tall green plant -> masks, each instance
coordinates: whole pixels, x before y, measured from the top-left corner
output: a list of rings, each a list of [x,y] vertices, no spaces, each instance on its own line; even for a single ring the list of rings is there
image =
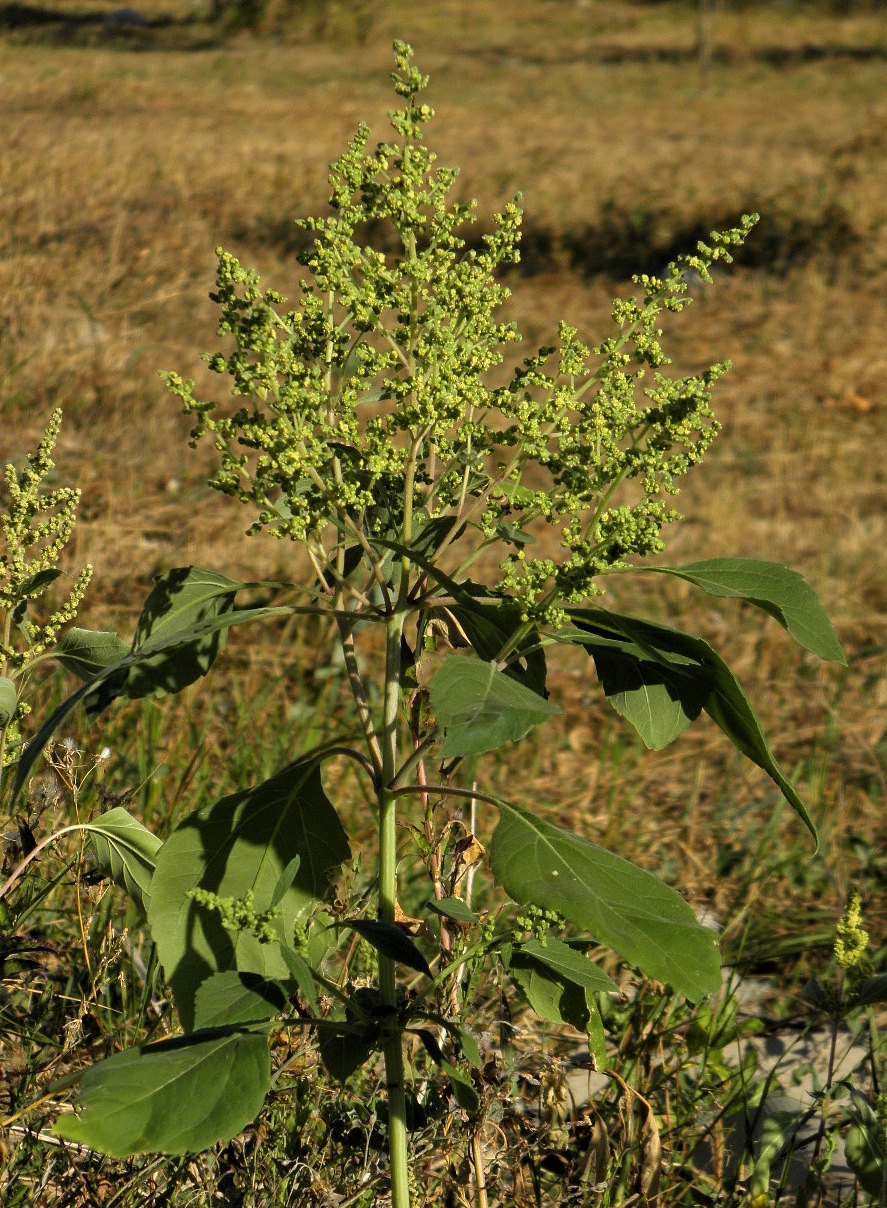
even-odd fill
[[[271,1084],[268,1035],[275,1018],[315,1030],[327,1069],[341,1079],[382,1053],[387,1091],[392,1205],[410,1204],[407,1124],[416,1046],[437,1066],[469,1119],[478,1109],[478,1047],[463,1011],[467,984],[481,961],[495,962],[542,1017],[580,1027],[599,1066],[607,1064],[598,1001],[616,986],[587,952],[606,944],[630,965],[697,1002],[721,984],[717,940],[676,892],[646,871],[555,825],[535,810],[459,780],[466,760],[514,743],[560,711],[548,694],[546,650],[572,647],[649,748],[662,749],[705,711],[742,753],[766,771],[815,835],[805,805],[770,751],[752,708],[728,665],[700,638],[602,606],[606,578],[631,572],[676,575],[710,594],[751,602],[820,657],[843,661],[842,650],[814,592],[799,575],[773,562],[719,558],[677,567],[639,567],[636,559],[660,552],[680,479],[702,456],[717,432],[709,396],[726,363],[692,376],[670,375],[658,321],[689,304],[683,277],[729,258],[756,221],[750,217],[655,277],[636,278],[639,295],[613,303],[613,333],[591,350],[568,325],[510,374],[501,367],[506,349],[521,337],[497,312],[508,295],[502,272],[519,261],[521,209],[511,201],[473,245],[465,239],[474,208],[453,201],[456,171],[438,167],[423,138],[431,112],[408,46],[396,43],[394,136],[371,151],[363,124],[331,171],[330,216],[301,223],[314,236],[295,308],[221,248],[215,293],[228,349],[207,359],[229,385],[233,405],[218,409],[175,373],[166,380],[219,454],[213,486],[253,510],[250,532],[266,531],[305,550],[314,571],[306,584],[247,584],[192,566],[159,577],[129,644],[110,633],[68,630],[55,656],[85,681],[36,734],[18,762],[17,785],[23,785],[51,734],[78,703],[97,714],[115,699],[176,692],[208,671],[229,627],[284,616],[320,614],[334,625],[357,720],[354,735],[299,755],[270,779],[185,817],[161,846],[120,807],[90,823],[99,864],[141,903],[181,1020],[182,1036],[116,1054],[83,1072],[79,1110],[58,1120],[57,1133],[115,1154],[193,1151],[234,1135],[258,1113]],[[322,775],[329,760],[352,760],[374,804],[378,842],[375,899],[333,916],[323,905],[351,848]],[[482,849],[476,836],[443,820],[454,801],[497,817],[487,856],[493,878],[514,905],[479,918],[465,889]],[[397,893],[403,819],[411,820],[428,881],[422,915],[438,928],[433,952],[403,916]],[[374,949],[378,975],[370,986],[335,980],[330,962],[344,931]],[[252,602],[273,587],[282,603]]]

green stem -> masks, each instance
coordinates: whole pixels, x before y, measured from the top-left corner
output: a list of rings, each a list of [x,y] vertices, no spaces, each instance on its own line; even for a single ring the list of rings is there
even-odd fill
[[[394,924],[397,878],[397,795],[390,789],[397,772],[397,728],[400,688],[401,642],[405,615],[399,611],[389,617],[386,628],[386,652],[383,721],[380,739],[382,754],[382,779],[378,790],[380,859],[379,898],[379,916],[382,922]],[[389,1149],[392,1208],[410,1208],[404,1062],[402,1042],[402,1028],[397,1016],[398,1008],[395,961],[380,952],[379,957],[380,992],[383,1005],[389,1009],[393,1027],[383,1047],[389,1110]]]

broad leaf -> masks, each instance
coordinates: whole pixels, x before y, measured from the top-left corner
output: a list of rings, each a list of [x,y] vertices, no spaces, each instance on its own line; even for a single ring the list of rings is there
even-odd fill
[[[698,715],[701,695],[702,707],[741,752],[770,776],[817,840],[816,828],[802,799],[771,753],[753,708],[729,667],[711,647],[701,639],[663,625],[598,609],[569,609],[570,617],[577,627],[576,631],[564,630],[560,640],[587,645],[593,655],[602,638],[614,658],[618,658],[620,646],[624,647],[624,657],[631,660],[641,675],[649,678],[650,683],[666,690],[691,720]],[[635,723],[634,714],[627,718]]]
[[[162,845],[161,841],[122,807],[114,807],[85,825],[100,870],[124,890],[142,912],[146,913],[157,853]]]
[[[254,1032],[228,1029],[221,1033],[201,1033],[156,1044],[128,1049],[88,1068],[81,1079],[80,1114],[62,1116],[53,1128],[56,1135],[121,1158],[146,1151],[176,1154],[200,1151],[232,1138],[258,1115],[270,1086],[270,1054],[266,1036]]]
[[[352,928],[379,952],[397,962],[431,977],[431,971],[426,958],[408,936],[396,925],[379,921],[359,918],[341,920],[340,925]]]
[[[475,602],[450,607],[448,611],[456,618],[479,659],[485,662],[496,660],[501,650],[523,624],[519,607],[515,602],[503,600],[494,604]],[[544,651],[538,645],[539,635],[535,628],[520,644],[503,672],[539,695],[546,699],[546,661]]]
[[[64,635],[52,654],[65,668],[83,680],[89,680],[101,672],[118,664],[130,653],[131,647],[113,631],[93,631],[72,626]]]
[[[554,936],[548,936],[544,943],[537,939],[532,939],[515,946],[513,952],[522,954],[549,968],[562,978],[594,992],[618,992],[618,988],[611,978],[594,964],[581,952],[571,947]]]
[[[290,970],[280,948],[290,946],[295,920],[328,891],[332,872],[351,855],[348,842],[337,815],[323,789],[316,755],[293,764],[261,785],[233,794],[185,818],[159,851],[147,918],[185,1029],[194,1027],[194,996],[198,985],[211,974],[233,969],[287,982]],[[298,872],[277,904],[276,940],[264,943],[250,931],[235,932],[224,929],[218,912],[196,903],[188,892],[198,887],[237,901],[252,891],[256,911],[268,910],[284,871],[298,855]]]
[[[839,1082],[850,1091],[851,1103],[847,1112],[852,1122],[846,1138],[846,1156],[848,1164],[867,1193],[880,1198],[887,1183],[887,1148],[885,1142],[883,1125],[872,1106],[861,1092],[845,1080]]]
[[[887,1002],[887,974],[872,975],[863,979],[858,988],[856,1002],[861,1005],[867,1005]]]
[[[15,683],[10,677],[2,676],[0,680],[0,728],[7,726],[17,708],[18,700],[18,695]]]
[[[285,1010],[287,1001],[285,993],[279,984],[254,974],[226,971],[211,976],[198,987],[195,997],[195,1027],[200,1030],[267,1021]]]
[[[376,1050],[380,1035],[380,1027],[372,1018],[379,1005],[379,993],[369,988],[360,988],[353,993],[345,1009],[337,1008],[330,1019],[319,1021],[315,1025],[321,1057],[328,1071],[333,1077],[342,1082],[346,1081]]]
[[[166,667],[166,687],[161,691],[172,691],[172,682],[178,680],[180,688],[187,686],[195,662],[187,648],[215,639],[218,634],[236,624],[247,623],[274,616],[291,616],[294,610],[289,607],[264,607],[239,610],[204,619],[181,630],[163,633],[148,640],[136,651],[130,650],[117,662],[105,666],[58,706],[28,743],[17,766],[12,796],[17,797],[47,742],[81,701],[88,712],[93,716],[119,697],[137,697],[158,691],[155,656],[163,652],[171,658]],[[175,652],[180,648],[186,649],[180,674],[173,667]],[[138,670],[143,664],[154,668],[144,676],[136,674],[130,682],[130,673]],[[98,660],[102,643],[97,642],[91,649]],[[77,654],[73,652],[71,670],[77,671]]]
[[[452,656],[445,659],[430,682],[431,707],[436,719],[446,734],[439,754],[444,758],[477,754],[495,749],[507,742],[519,740],[532,728],[561,712],[559,708],[497,669],[494,664],[463,656]]]
[[[606,1060],[602,1025],[598,1009],[591,992],[520,950],[515,949],[508,966],[509,974],[528,1003],[540,1018],[558,1025],[566,1024],[588,1035],[590,1044],[600,1066],[604,1065]]]
[[[648,976],[672,985],[675,990],[696,1001],[716,991],[720,984],[720,960],[715,933],[701,926],[689,905],[676,892],[652,874],[578,836],[565,831],[506,801],[495,799],[501,817],[492,837],[489,860],[496,880],[516,902],[554,910],[644,972]]]
[[[439,915],[461,924],[472,925],[479,922],[479,917],[460,897],[451,897],[440,900],[429,899],[426,903],[426,907]]]
[[[236,592],[243,585],[220,574],[195,567],[173,569],[158,578],[143,607],[133,638],[133,652],[138,653],[150,643],[159,644],[158,653],[146,660],[141,658],[131,669],[126,682],[125,695],[132,698],[178,692],[206,674],[224,643],[226,631],[222,630],[170,648],[164,648],[165,641],[184,630],[232,610]]]
[[[844,652],[817,594],[803,576],[781,564],[757,559],[725,558],[696,562],[677,567],[645,567],[644,572],[669,574],[691,582],[713,596],[738,598],[765,611],[776,619],[800,644],[822,658],[846,664]]]
[[[709,677],[700,673],[698,665],[694,665],[695,674],[689,674],[679,666],[669,666],[645,656],[643,651],[629,643],[619,646],[602,640],[598,643],[587,643],[587,647],[594,660],[598,677],[609,702],[616,711],[633,725],[648,748],[658,750],[673,742],[701,712],[710,692]]]

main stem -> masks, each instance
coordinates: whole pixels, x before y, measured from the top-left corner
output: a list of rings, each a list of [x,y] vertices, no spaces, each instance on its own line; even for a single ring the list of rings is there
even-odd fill
[[[381,737],[382,757],[382,776],[378,791],[380,856],[379,913],[381,921],[394,925],[395,920],[397,857],[396,796],[391,790],[397,770],[397,730],[400,690],[401,645],[404,617],[398,610],[387,620],[383,725]],[[410,1208],[404,1062],[401,1029],[396,1022],[398,1009],[395,962],[381,952],[379,958],[380,987],[382,1004],[390,1009],[391,1031],[383,1047],[389,1114],[389,1149],[392,1208]]]

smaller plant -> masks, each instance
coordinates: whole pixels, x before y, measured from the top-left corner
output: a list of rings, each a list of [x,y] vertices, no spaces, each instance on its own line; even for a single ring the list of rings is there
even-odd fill
[[[747,1132],[743,1161],[736,1160],[729,1183],[734,1192],[743,1187],[752,1203],[770,1203],[772,1195],[784,1193],[792,1159],[805,1162],[808,1175],[797,1191],[799,1202],[821,1202],[829,1193],[829,1176],[839,1136],[844,1135],[846,1161],[864,1191],[882,1208],[887,1194],[887,1149],[884,1138],[884,1097],[880,1092],[884,1074],[884,1046],[871,1009],[887,1000],[887,975],[872,974],[866,954],[870,938],[862,925],[862,898],[853,890],[836,927],[833,948],[836,971],[830,979],[810,978],[802,994],[811,1019],[784,1055],[808,1047],[825,1030],[826,1061],[792,1061],[792,1082],[804,1076],[813,1082],[809,1097],[785,1094],[788,1065],[782,1058],[766,1077],[747,1070],[741,1092],[728,1108],[734,1129],[741,1119]],[[866,1040],[867,1055],[851,1071],[845,1071],[852,1046]],[[844,1077],[837,1077],[841,1066],[845,1067]]]
[[[767,561],[719,558],[677,567],[637,565],[662,549],[679,481],[703,456],[717,432],[709,397],[726,363],[686,376],[669,375],[659,317],[689,305],[684,275],[728,260],[755,223],[751,216],[655,276],[636,278],[637,296],[613,302],[613,332],[592,349],[570,324],[508,374],[501,363],[520,333],[496,314],[508,294],[501,275],[519,260],[521,209],[514,198],[472,248],[464,231],[474,209],[452,200],[456,171],[438,167],[424,137],[432,113],[408,46],[395,44],[393,136],[372,150],[363,124],[331,171],[330,216],[302,222],[313,235],[296,308],[221,248],[215,293],[226,349],[207,358],[233,396],[227,411],[196,396],[194,384],[170,373],[168,383],[219,455],[213,486],[252,510],[251,532],[266,531],[305,550],[313,572],[306,583],[249,584],[191,566],[159,576],[131,639],[69,628],[52,655],[84,681],[19,753],[15,788],[23,787],[50,737],[79,703],[95,716],[115,701],[177,692],[209,671],[231,626],[283,618],[318,616],[333,627],[350,699],[346,733],[307,749],[293,727],[291,761],[267,779],[189,813],[162,842],[119,806],[87,824],[98,863],[141,908],[174,998],[182,1035],[116,1053],[83,1072],[79,1112],[59,1118],[57,1134],[114,1154],[197,1151],[232,1137],[259,1113],[273,1085],[269,1037],[315,1035],[326,1071],[340,1082],[383,1063],[392,1208],[405,1208],[418,1197],[409,1177],[408,1135],[413,1124],[454,1114],[465,1124],[463,1151],[482,1203],[487,1191],[480,1144],[490,1063],[469,1013],[481,970],[528,1005],[541,1019],[586,1035],[590,1063],[608,1071],[639,1115],[643,1143],[635,1190],[655,1198],[659,1128],[651,1105],[627,1080],[606,1042],[602,1013],[620,988],[600,959],[603,946],[658,986],[697,1003],[722,985],[717,939],[670,885],[525,806],[482,788],[471,770],[480,756],[518,741],[560,711],[549,693],[546,651],[571,648],[595,674],[609,702],[652,749],[667,746],[704,711],[740,751],[765,771],[815,835],[807,808],[767,745],[754,711],[729,667],[700,637],[600,606],[609,575],[662,573],[761,609],[819,657],[843,661],[842,649],[815,594],[800,575]],[[334,902],[337,878],[352,859],[350,840],[326,786],[341,793],[345,766],[359,780],[374,817],[377,841],[369,892]],[[546,1096],[549,1126],[558,1127],[556,1086]],[[486,863],[496,884],[479,893],[475,875]]]

